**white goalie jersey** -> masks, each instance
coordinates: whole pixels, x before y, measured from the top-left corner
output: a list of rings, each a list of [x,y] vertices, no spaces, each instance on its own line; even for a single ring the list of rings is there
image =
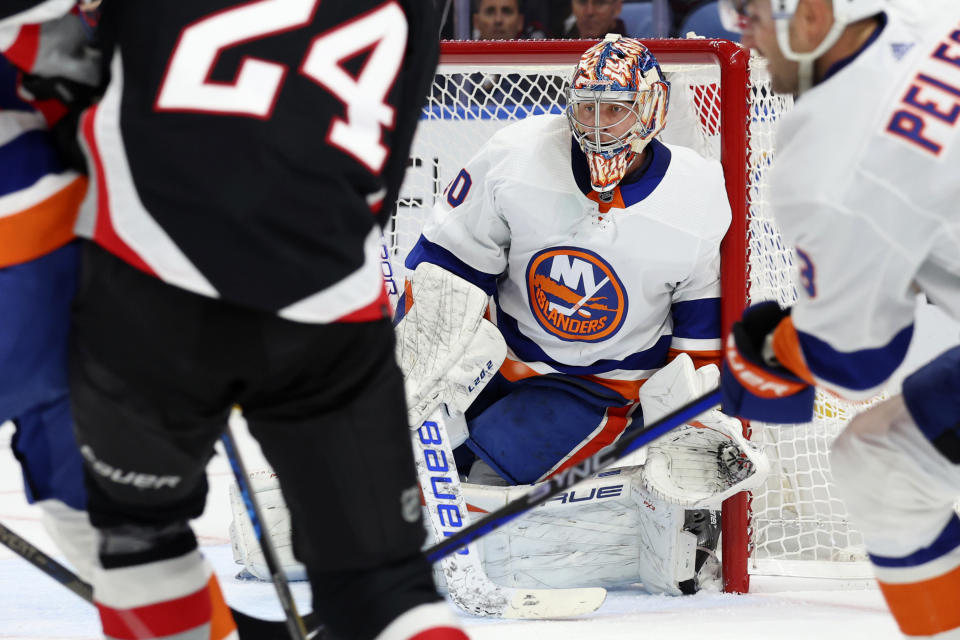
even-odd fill
[[[635,400],[639,384],[665,363],[671,349],[690,353],[698,363],[718,357],[720,346],[719,285],[719,246],[731,218],[720,165],[686,148],[654,141],[647,148],[651,159],[639,178],[619,185],[610,204],[601,202],[589,186],[586,160],[571,138],[566,118],[551,115],[526,118],[497,132],[449,185],[406,263],[409,270],[424,262],[434,263],[465,278],[496,298],[493,317],[510,350],[501,372],[509,379],[552,373],[588,376]]]

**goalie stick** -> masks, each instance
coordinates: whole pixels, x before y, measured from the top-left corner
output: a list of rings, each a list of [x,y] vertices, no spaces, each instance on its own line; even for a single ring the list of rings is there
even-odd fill
[[[408,410],[417,475],[427,512],[427,525],[436,542],[470,521],[444,418],[444,403],[463,410],[490,380],[506,354],[506,346],[496,327],[483,325],[481,319],[481,325],[463,330],[457,337],[467,339],[460,346],[460,360],[447,353],[444,360],[456,363],[446,373],[454,382],[425,395]],[[469,546],[441,561],[449,599],[460,609],[473,615],[500,618],[552,618],[576,616],[596,610],[604,601],[607,592],[601,588],[557,589],[521,589],[497,585],[487,576],[476,547]],[[396,327],[409,309],[420,309],[411,299],[401,306],[398,300],[400,289],[392,277],[393,272],[386,243],[381,245],[384,285],[391,295],[392,308],[402,308],[393,321]],[[466,305],[466,310],[475,307],[478,300],[475,295]],[[462,383],[463,392],[458,396],[450,388]],[[450,309],[427,307],[443,316]],[[438,282],[436,274],[429,274],[425,282]],[[486,307],[485,296],[477,289]],[[468,356],[466,350],[476,348]],[[417,425],[425,414],[427,419]],[[404,369],[405,378],[411,373]],[[398,342],[404,339],[400,332]]]
[[[92,587],[69,569],[48,555],[31,543],[0,523],[0,543],[29,562],[34,566],[92,605],[94,604]],[[286,640],[287,634],[285,622],[259,619],[230,608],[237,627],[238,634],[241,640]],[[304,617],[304,622],[309,629],[320,629],[320,625],[312,613]]]
[[[565,491],[633,451],[650,444],[678,426],[685,424],[721,402],[721,390],[717,388],[691,401],[652,424],[631,432],[626,432],[613,444],[589,458],[557,475],[520,497],[476,522],[467,526],[425,550],[424,554],[430,562],[439,561],[500,527],[540,504]],[[418,473],[420,461],[418,455]]]
[[[525,589],[501,586],[491,581],[485,572],[476,545],[469,545],[456,552],[440,556],[449,596],[456,606],[468,613],[485,617],[538,619],[578,616],[595,610],[605,601],[606,591],[601,588],[547,589]],[[442,408],[437,408],[418,430],[412,432],[417,473],[435,540],[439,541],[470,522],[444,421]]]

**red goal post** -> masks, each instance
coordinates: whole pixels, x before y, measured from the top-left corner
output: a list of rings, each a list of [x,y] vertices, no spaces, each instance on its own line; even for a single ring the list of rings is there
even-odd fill
[[[691,39],[645,40],[671,82],[671,100],[663,140],[688,146],[722,162],[733,219],[722,246],[722,321],[725,336],[750,300],[774,299],[787,306],[795,299],[792,252],[780,240],[766,200],[766,177],[774,156],[772,126],[793,102],[771,94],[763,66],[739,45],[725,40]],[[562,88],[583,51],[596,41],[463,41],[442,43],[440,64],[411,152],[411,161],[394,216],[386,232],[395,281],[402,282],[402,260],[415,241],[429,209],[456,173],[495,129],[517,119],[541,113],[563,113]],[[742,494],[724,503],[722,547],[725,591],[748,592],[751,573],[859,577],[863,570],[834,572],[835,559],[862,560],[857,533],[849,530],[842,506],[832,497],[825,455],[830,442],[849,415],[844,408],[818,402],[821,419],[796,430],[798,440],[782,445],[779,427],[766,429],[754,424],[752,438],[760,438],[774,458],[773,479],[752,497]]]

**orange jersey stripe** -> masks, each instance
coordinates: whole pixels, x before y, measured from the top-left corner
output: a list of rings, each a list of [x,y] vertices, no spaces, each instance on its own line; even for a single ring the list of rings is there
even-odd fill
[[[524,363],[512,359],[507,357],[498,371],[508,380],[512,382],[516,382],[520,380],[541,375]]]
[[[65,244],[74,238],[74,228],[79,206],[86,192],[88,180],[84,177],[79,177],[61,190],[40,203],[10,216],[0,217],[0,267],[18,264],[40,257]]]
[[[904,634],[908,636],[929,636],[951,630],[960,629],[960,609],[957,605],[957,595],[960,591],[960,566],[949,572],[932,579],[914,583],[900,584],[886,583],[878,580],[879,585],[891,611]]]
[[[212,606],[210,636],[210,640],[222,640],[228,637],[232,633],[237,631],[236,625],[228,605],[226,603],[218,581],[215,575],[211,575],[208,585]]]
[[[815,384],[814,378],[805,361],[797,332],[792,322],[792,318],[787,315],[778,325],[773,333],[772,347],[775,355],[780,364],[802,379],[811,384]]]
[[[589,376],[582,376],[586,379],[606,387],[615,391],[628,400],[639,400],[639,388],[648,380],[647,379],[639,380],[626,380],[606,379],[588,375]]]
[[[591,375],[581,376],[581,377],[592,382],[599,384],[615,391],[628,400],[637,400],[640,387],[645,383],[647,379],[639,380],[626,380],[606,379]],[[512,359],[506,358],[499,371],[506,379],[512,382],[541,375],[536,371],[524,363]]]
[[[600,433],[596,435],[593,439],[585,444],[558,467],[546,476],[543,480],[550,478],[594,455],[617,440],[632,420],[628,415],[633,405],[628,405],[623,407],[609,407],[606,414],[607,421]]]
[[[722,357],[722,351],[718,350],[704,351],[686,351],[670,348],[668,352],[667,363],[672,362],[676,357],[682,353],[689,355],[693,362],[695,369],[711,364],[720,366]]]

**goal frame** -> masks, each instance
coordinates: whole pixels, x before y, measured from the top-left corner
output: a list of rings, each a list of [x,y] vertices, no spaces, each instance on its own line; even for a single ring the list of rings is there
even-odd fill
[[[732,217],[730,228],[721,244],[721,301],[722,331],[724,340],[747,304],[749,291],[749,205],[748,194],[750,103],[750,51],[738,44],[724,39],[641,39],[660,63],[713,64],[719,66],[720,130],[720,155]],[[578,58],[596,40],[529,40],[525,41],[445,41],[441,43],[440,64],[516,64],[520,59],[525,64],[570,64],[572,68]],[[750,532],[749,495],[741,492],[724,502],[722,512],[722,533],[723,587],[725,592],[744,593],[749,591],[750,579],[748,568]]]

